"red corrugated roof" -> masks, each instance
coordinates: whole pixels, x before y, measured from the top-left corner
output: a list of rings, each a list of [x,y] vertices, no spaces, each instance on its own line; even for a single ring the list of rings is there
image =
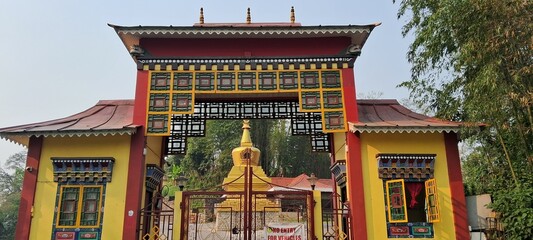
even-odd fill
[[[130,134],[134,132],[138,126],[133,124],[133,114],[134,100],[101,100],[94,106],[84,111],[65,118],[42,122],[4,128],[0,128],[0,137],[11,140],[24,145],[27,143],[27,139],[31,136],[52,136],[75,135],[90,135],[123,134]]]
[[[349,123],[351,132],[356,132],[373,131],[377,132],[382,131],[431,131],[444,132],[456,131],[460,129],[460,127],[466,125],[463,123],[443,120],[416,113],[399,104],[398,101],[391,99],[386,99],[382,100],[357,100],[358,107],[359,121]],[[483,126],[483,124],[476,124],[476,126]]]
[[[271,177],[272,184],[287,187],[293,180],[293,178],[281,177]]]
[[[309,176],[305,174],[301,174],[298,176],[293,178],[281,177],[271,177],[272,183],[274,185],[291,188],[298,189],[307,190],[311,190],[311,184],[308,180]],[[334,185],[334,181],[331,179],[317,179],[317,182],[315,184],[315,189],[324,192],[332,192]]]

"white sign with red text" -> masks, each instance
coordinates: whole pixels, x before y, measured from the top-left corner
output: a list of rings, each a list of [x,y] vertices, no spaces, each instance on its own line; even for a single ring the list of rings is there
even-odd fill
[[[266,226],[266,239],[269,240],[307,240],[306,232],[304,230],[304,225],[296,223],[286,224],[277,224],[273,223]]]

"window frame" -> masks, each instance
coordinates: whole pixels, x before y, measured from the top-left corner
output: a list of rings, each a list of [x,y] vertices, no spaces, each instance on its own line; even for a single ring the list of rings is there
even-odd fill
[[[56,222],[56,228],[99,228],[101,219],[102,211],[101,211],[103,199],[102,200],[104,185],[61,185],[60,187],[58,203],[57,208],[57,215],[55,220]],[[65,188],[76,188],[79,190],[77,194],[78,200],[76,204],[77,210],[75,214],[75,225],[60,225],[60,220],[64,201],[63,200],[63,193]],[[85,190],[91,188],[98,188],[99,190],[96,213],[97,215],[95,225],[81,225],[81,218],[84,211],[83,207],[85,202],[84,194]]]
[[[435,178],[432,178],[425,181],[426,201],[426,221],[431,223],[440,222],[440,202],[438,198],[438,190],[436,180]],[[433,198],[433,201],[429,200]],[[431,203],[435,203],[432,206]]]
[[[390,223],[407,223],[408,221],[407,207],[405,193],[405,186],[404,179],[392,179],[394,180],[389,180],[385,181],[386,189],[387,210],[388,219]],[[397,220],[393,220],[391,208],[392,208],[391,203],[392,193],[391,195],[389,191],[390,189],[390,185],[394,184],[395,183],[401,183],[401,199],[403,207],[402,207],[404,214],[404,219]]]
[[[387,215],[387,219],[389,223],[409,223],[408,218],[409,220],[407,209],[405,183],[405,179],[392,179],[385,181],[386,192]],[[433,223],[440,222],[440,202],[438,198],[438,191],[436,182],[436,178],[431,178],[424,181],[424,190],[426,194],[425,199],[425,203],[426,223]],[[401,182],[401,189],[403,209],[405,215],[404,219],[399,220],[395,220],[392,218],[391,203],[391,195],[389,191],[390,187],[389,188],[390,184]],[[434,203],[433,205],[430,203]]]

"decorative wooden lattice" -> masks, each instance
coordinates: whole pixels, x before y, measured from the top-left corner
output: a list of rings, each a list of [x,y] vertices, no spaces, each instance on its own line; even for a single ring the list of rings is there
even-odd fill
[[[312,150],[319,152],[327,152],[330,150],[329,135],[322,132],[322,119],[320,113],[310,112],[300,112],[298,102],[236,102],[224,103],[203,102],[195,104],[195,110],[193,114],[186,114],[174,115],[171,120],[171,133],[167,141],[167,154],[184,154],[186,150],[186,137],[201,137],[205,136],[205,129],[206,120],[213,119],[289,119],[291,122],[291,130],[293,135],[311,135],[311,140]]]

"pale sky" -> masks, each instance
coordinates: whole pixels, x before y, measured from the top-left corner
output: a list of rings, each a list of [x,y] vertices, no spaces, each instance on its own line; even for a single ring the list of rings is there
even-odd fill
[[[356,87],[358,93],[383,92],[382,98],[406,99],[409,91],[395,86],[410,78],[410,67],[406,59],[407,47],[412,40],[401,37],[401,29],[404,20],[396,20],[398,5],[389,0],[346,0],[342,1],[280,0],[198,0],[194,1],[176,0],[136,0],[120,1],[98,0],[84,1],[62,0],[38,0],[14,1],[1,0],[0,7],[0,128],[55,119],[72,115],[87,109],[103,99],[133,99],[134,93],[136,66],[114,31],[106,23],[127,26],[147,25],[164,26],[190,26],[198,22],[200,6],[204,8],[205,22],[246,22],[246,8],[251,7],[252,22],[289,22],[291,5],[295,7],[296,21],[308,26],[319,25],[363,25],[379,22],[383,24],[374,29],[362,50],[362,54],[355,62]],[[22,150],[22,146],[0,139],[0,165],[11,155]]]

